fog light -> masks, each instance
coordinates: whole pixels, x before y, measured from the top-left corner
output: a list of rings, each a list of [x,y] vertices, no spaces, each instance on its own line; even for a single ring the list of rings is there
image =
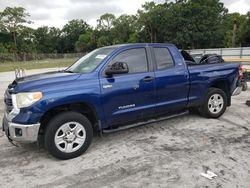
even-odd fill
[[[22,129],[19,128],[15,128],[15,135],[20,137],[21,135],[22,137]]]

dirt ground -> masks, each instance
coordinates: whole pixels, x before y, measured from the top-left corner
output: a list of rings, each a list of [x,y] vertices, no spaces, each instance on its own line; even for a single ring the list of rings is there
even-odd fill
[[[97,136],[93,138],[93,143],[85,154],[75,159],[64,161],[57,160],[51,156],[42,148],[37,148],[35,144],[25,145],[18,148],[10,144],[7,140],[2,131],[0,131],[0,187],[76,187],[179,187],[196,188],[204,187],[229,188],[239,187],[250,188],[250,108],[245,103],[247,99],[250,99],[250,90],[232,98],[232,105],[220,119],[208,119],[195,115],[187,115],[168,120],[115,133],[105,135],[101,138]],[[3,92],[7,85],[13,78],[14,73],[0,73],[0,120],[2,119],[3,113]],[[206,166],[219,176],[214,179],[209,180],[199,175]],[[48,70],[31,71],[28,73],[47,71]]]

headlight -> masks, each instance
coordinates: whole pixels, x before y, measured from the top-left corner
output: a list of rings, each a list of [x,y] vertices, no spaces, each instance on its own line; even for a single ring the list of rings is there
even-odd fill
[[[19,108],[24,108],[30,106],[37,101],[41,99],[43,95],[42,94],[41,92],[27,92],[25,93],[20,93],[16,94],[16,100],[18,109]]]

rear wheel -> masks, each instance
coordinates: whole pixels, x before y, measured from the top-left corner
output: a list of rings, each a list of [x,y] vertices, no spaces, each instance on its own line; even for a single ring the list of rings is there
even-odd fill
[[[216,88],[210,88],[205,98],[204,104],[200,109],[200,113],[204,116],[210,118],[218,118],[225,112],[227,105],[227,98],[225,93],[223,90]]]
[[[247,82],[242,82],[242,91],[247,91],[248,87]]]
[[[87,118],[83,115],[79,113],[75,112],[63,112],[55,117],[49,121],[45,134],[45,146],[49,152],[55,157],[61,159],[69,159],[74,158],[79,156],[86,151],[90,144],[93,136],[93,130],[91,124]]]

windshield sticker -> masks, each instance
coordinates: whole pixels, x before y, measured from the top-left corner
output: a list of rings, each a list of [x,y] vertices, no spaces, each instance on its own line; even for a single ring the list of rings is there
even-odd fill
[[[103,59],[108,55],[101,54],[97,55],[95,58],[99,59]]]

